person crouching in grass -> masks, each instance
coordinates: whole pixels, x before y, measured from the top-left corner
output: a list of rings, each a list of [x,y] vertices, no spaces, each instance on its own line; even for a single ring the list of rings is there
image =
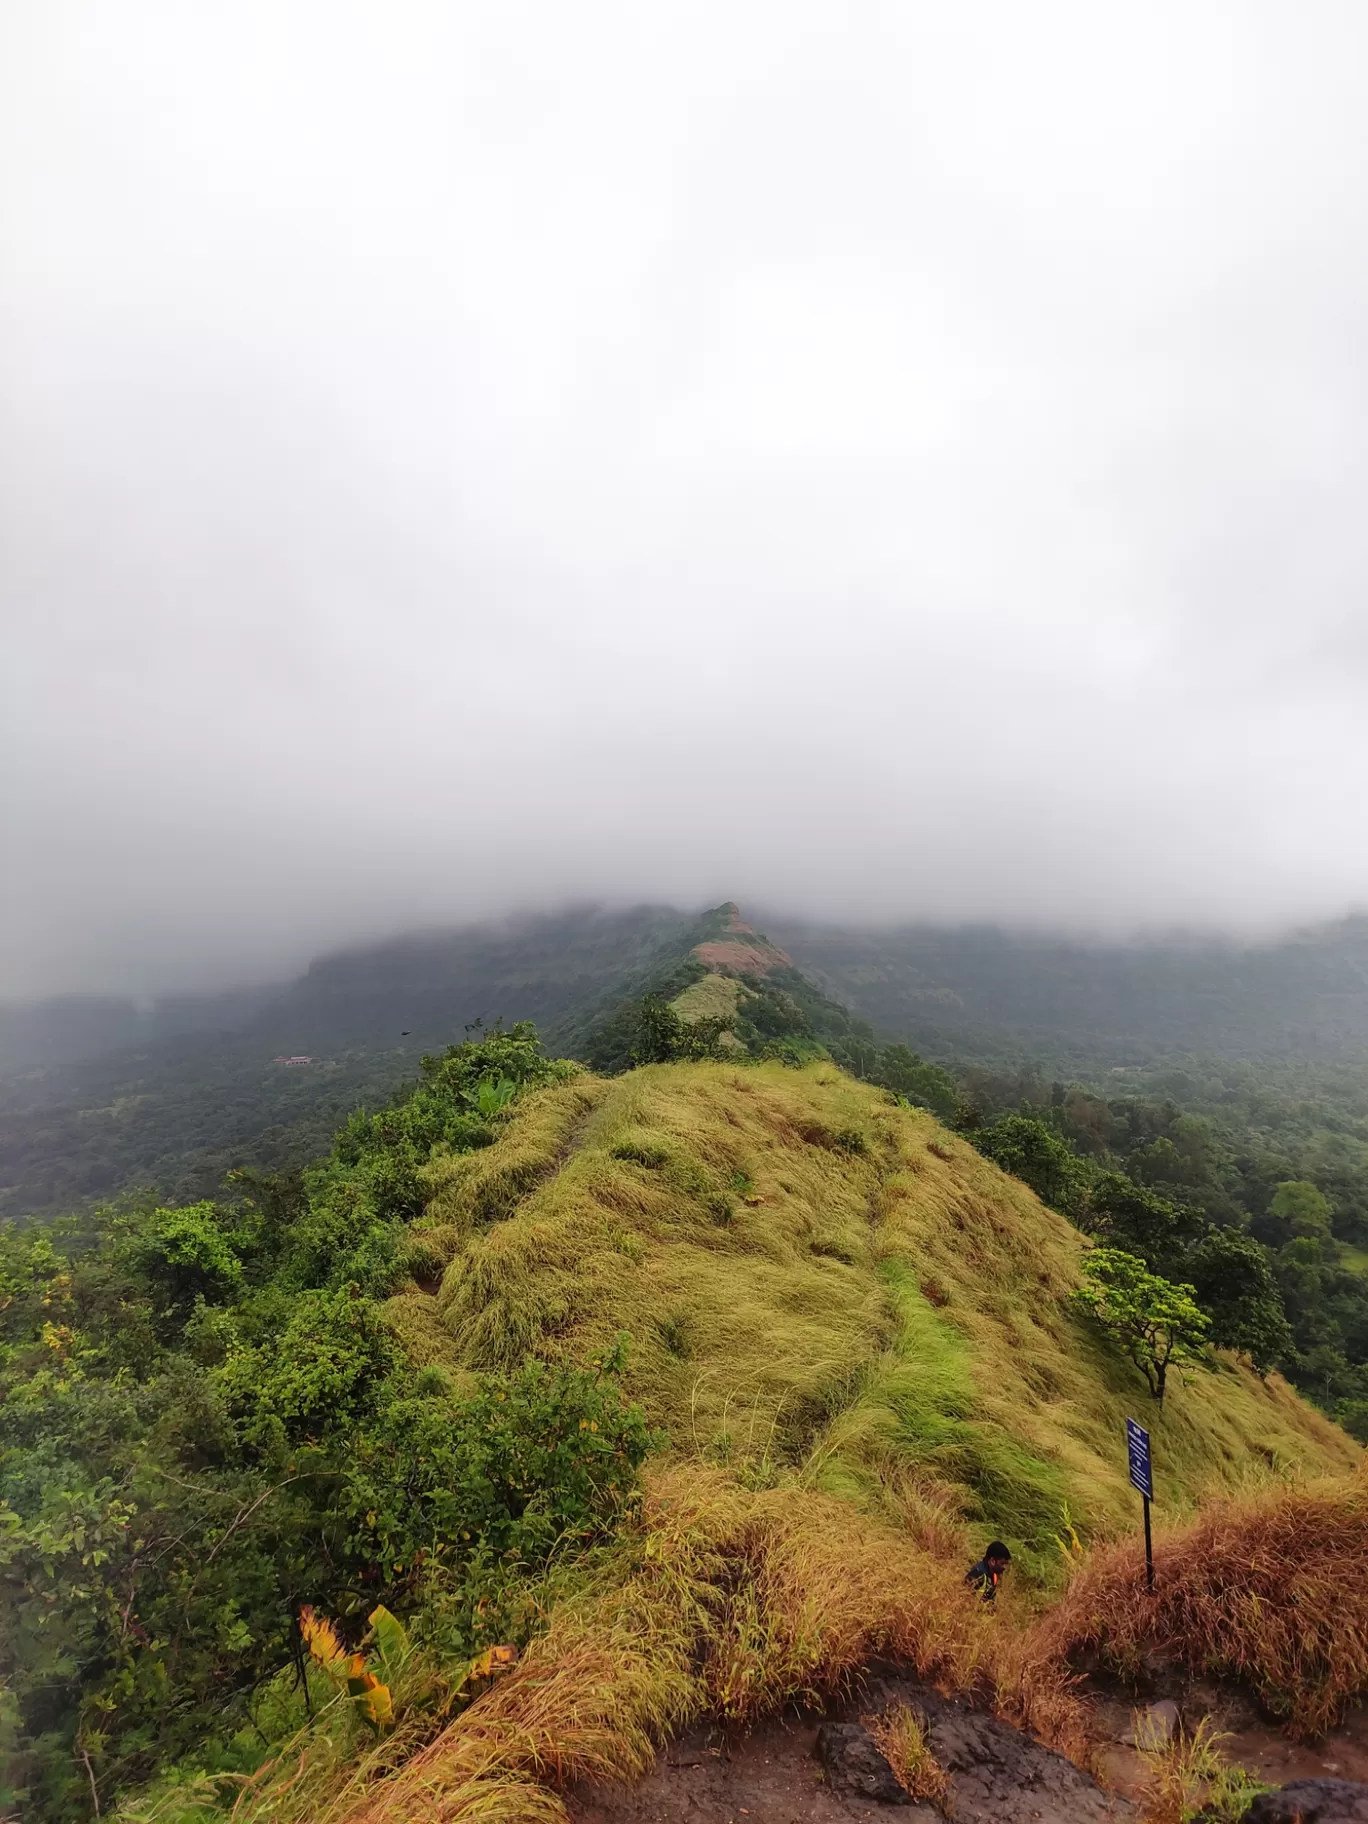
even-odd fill
[[[973,1565],[966,1574],[966,1582],[979,1591],[983,1600],[989,1603],[995,1601],[1000,1581],[1012,1557],[1005,1543],[995,1540],[988,1545],[982,1558]]]

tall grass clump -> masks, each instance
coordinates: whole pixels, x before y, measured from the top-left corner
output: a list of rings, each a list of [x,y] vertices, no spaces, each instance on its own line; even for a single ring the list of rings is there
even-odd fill
[[[1036,1651],[1055,1660],[1093,1655],[1124,1677],[1137,1674],[1144,1660],[1157,1657],[1198,1673],[1238,1679],[1299,1738],[1321,1736],[1368,1687],[1368,1585],[1360,1574],[1368,1547],[1368,1489],[1362,1477],[1301,1488],[1271,1489],[1244,1499],[1215,1503],[1185,1527],[1158,1538],[1155,1545],[1155,1588],[1147,1594],[1143,1548],[1135,1539],[1094,1552],[1058,1606],[1038,1626],[1033,1637]]]
[[[912,1801],[929,1801],[947,1809],[950,1796],[947,1775],[932,1753],[927,1740],[923,1720],[907,1704],[896,1704],[881,1715],[865,1719],[868,1731]]]
[[[1267,1789],[1242,1770],[1227,1763],[1221,1744],[1225,1738],[1209,1718],[1202,1718],[1191,1734],[1178,1728],[1166,1742],[1140,1743],[1140,1753],[1146,1767],[1146,1786],[1143,1798],[1143,1818],[1148,1824],[1230,1824],[1239,1824],[1260,1792]]]

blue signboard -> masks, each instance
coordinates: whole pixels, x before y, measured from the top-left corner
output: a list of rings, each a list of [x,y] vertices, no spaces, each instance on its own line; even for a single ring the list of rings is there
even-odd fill
[[[1153,1489],[1149,1433],[1134,1420],[1127,1418],[1126,1427],[1130,1482],[1147,1499],[1153,1499]]]

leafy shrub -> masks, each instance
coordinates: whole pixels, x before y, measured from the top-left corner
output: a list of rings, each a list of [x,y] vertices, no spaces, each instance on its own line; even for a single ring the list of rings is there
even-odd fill
[[[294,1186],[239,1177],[237,1202],[109,1212],[69,1255],[49,1237],[0,1232],[0,1682],[7,1802],[40,1819],[83,1818],[189,1752],[206,1766],[246,1722],[248,1697],[300,1663],[299,1608],[313,1604],[355,1637],[367,1613],[393,1605],[447,1653],[468,1654],[532,1615],[526,1587],[552,1559],[603,1539],[631,1509],[650,1434],[619,1394],[620,1345],[593,1369],[527,1367],[463,1390],[406,1362],[375,1301],[414,1256],[406,1218],[418,1207],[417,1172],[435,1149],[480,1145],[514,1094],[573,1071],[543,1058],[531,1027],[495,1032],[425,1062],[423,1080],[409,1100],[347,1122],[331,1158]]]
[[[399,1568],[436,1555],[456,1574],[481,1554],[521,1568],[542,1563],[554,1549],[585,1545],[600,1537],[629,1509],[635,1496],[637,1472],[654,1441],[638,1409],[623,1407],[618,1386],[626,1340],[622,1339],[596,1369],[555,1368],[529,1361],[513,1377],[483,1377],[477,1392],[454,1409],[446,1400],[396,1397],[358,1441],[341,1500],[355,1519],[369,1559]]]
[[[633,1064],[643,1064],[712,1058],[720,1055],[720,1042],[723,1034],[731,1031],[735,1024],[734,1016],[724,1014],[689,1020],[682,1017],[667,1001],[656,995],[646,995],[638,1005],[636,1037],[632,1053]]]
[[[1045,1122],[1029,1115],[1006,1115],[969,1135],[977,1150],[1031,1187],[1043,1202],[1065,1214],[1074,1214],[1081,1206],[1088,1170],[1061,1134]]]

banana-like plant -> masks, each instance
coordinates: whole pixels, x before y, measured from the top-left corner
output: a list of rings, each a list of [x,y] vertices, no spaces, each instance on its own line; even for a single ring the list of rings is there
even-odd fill
[[[331,1621],[317,1615],[310,1605],[302,1606],[299,1619],[301,1635],[312,1658],[332,1681],[345,1688],[367,1721],[380,1734],[393,1727],[394,1713],[390,1688],[369,1667],[362,1652],[346,1652]],[[401,1623],[381,1605],[367,1618],[376,1637],[382,1663],[395,1661],[408,1644],[408,1637]]]
[[[343,1645],[332,1622],[318,1615],[310,1605],[303,1605],[299,1615],[300,1634],[312,1658],[333,1682],[345,1688],[369,1724],[381,1735],[393,1727],[395,1719],[390,1684],[381,1680],[361,1652],[349,1652]],[[391,1681],[410,1650],[410,1639],[402,1623],[381,1604],[368,1617],[377,1665]],[[451,1696],[470,1702],[502,1674],[511,1669],[519,1657],[516,1645],[493,1645],[473,1660]]]

